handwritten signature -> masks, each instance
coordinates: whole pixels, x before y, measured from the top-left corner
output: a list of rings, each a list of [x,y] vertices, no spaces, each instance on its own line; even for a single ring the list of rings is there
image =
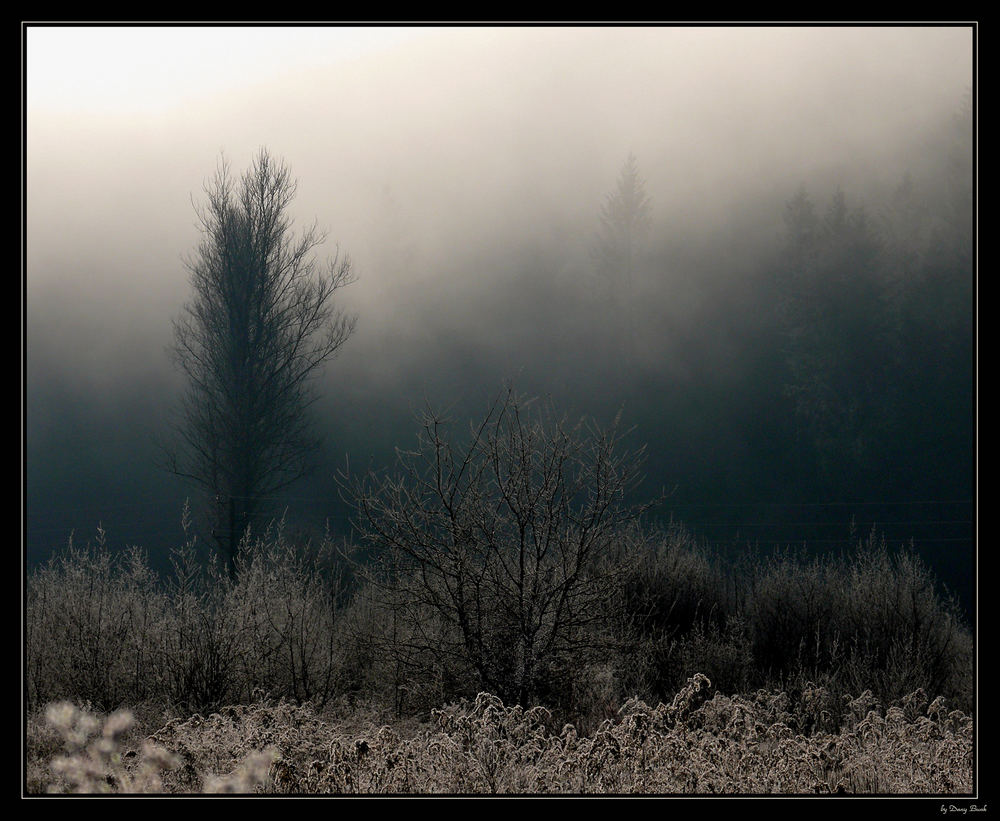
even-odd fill
[[[967,806],[946,805],[942,804],[940,807],[941,814],[957,813],[961,814],[981,812],[987,812],[987,807],[986,803],[980,806],[974,804]]]

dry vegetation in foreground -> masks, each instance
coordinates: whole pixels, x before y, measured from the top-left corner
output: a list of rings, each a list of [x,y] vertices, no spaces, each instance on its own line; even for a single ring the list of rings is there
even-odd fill
[[[173,572],[160,579],[138,548],[113,555],[100,528],[96,546],[70,547],[27,575],[25,605],[26,793],[488,794],[492,793],[972,795],[973,789],[973,637],[955,600],[940,596],[933,575],[912,551],[891,551],[874,534],[849,555],[816,557],[785,551],[728,565],[696,544],[682,529],[649,532],[637,525],[614,531],[572,572],[573,586],[559,588],[561,563],[526,556],[525,591],[564,590],[568,614],[543,607],[549,596],[521,598],[522,608],[501,606],[512,594],[500,571],[511,566],[508,543],[498,538],[483,558],[467,555],[433,584],[419,566],[363,564],[328,538],[315,542],[288,537],[281,524],[247,541],[232,573],[190,539],[174,555]],[[462,580],[477,606],[454,609],[442,598],[452,580]]]
[[[883,710],[869,691],[845,704],[843,726],[827,730],[830,693],[821,687],[806,689],[794,704],[785,693],[760,691],[748,697],[716,694],[709,680],[699,673],[668,703],[653,707],[633,698],[587,737],[569,723],[558,729],[547,709],[508,707],[489,693],[431,712],[431,724],[410,732],[384,725],[355,729],[319,715],[309,706],[279,702],[227,707],[211,715],[172,720],[144,737],[129,712],[118,712],[102,720],[64,701],[28,721],[28,793],[186,793],[219,792],[296,794],[481,793],[740,794],[763,793],[972,794],[973,720],[959,711],[948,711],[942,697],[930,702],[921,690]]]

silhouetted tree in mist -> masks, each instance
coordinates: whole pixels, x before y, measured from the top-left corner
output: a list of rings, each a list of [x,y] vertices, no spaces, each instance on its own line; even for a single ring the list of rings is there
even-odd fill
[[[885,406],[892,356],[892,327],[889,319],[881,243],[864,208],[849,209],[842,190],[833,195],[824,215],[820,218],[803,189],[786,206],[786,277],[781,308],[785,324],[788,379],[785,390],[795,403],[795,415],[809,438],[822,473],[835,482],[854,470],[877,463],[887,415]]]
[[[600,210],[600,226],[590,253],[607,290],[607,298],[617,323],[624,323],[623,339],[626,354],[630,359],[635,353],[635,324],[634,301],[640,250],[650,228],[651,201],[645,191],[645,185],[639,174],[635,155],[630,153],[621,170],[616,189],[607,196]]]
[[[314,226],[295,237],[288,209],[298,187],[286,165],[262,149],[240,179],[234,180],[224,159],[206,190],[207,204],[197,209],[203,237],[196,254],[186,261],[194,294],[174,323],[173,358],[188,382],[180,403],[176,443],[166,449],[168,469],[198,485],[207,498],[213,533],[232,570],[242,535],[262,512],[269,498],[309,472],[310,455],[317,446],[306,411],[317,397],[309,382],[352,334],[357,319],[334,306],[334,294],[354,279],[350,258],[336,256],[321,269],[311,253],[325,238]]]
[[[945,469],[965,497],[971,488],[974,455],[975,367],[974,167],[971,100],[966,98],[939,134],[941,166],[919,177],[911,175],[897,188],[885,216],[886,245],[891,251],[894,315],[898,330],[900,360],[896,373],[901,429],[908,432],[908,442],[918,444],[920,449],[900,445],[897,463],[906,463],[905,472],[917,479],[940,475]]]
[[[874,498],[967,498],[971,492],[971,465],[974,452],[973,193],[971,111],[967,100],[937,134],[935,160],[915,173],[905,173],[896,189],[869,209],[849,206],[843,192],[837,189],[821,214],[802,187],[785,206],[786,240],[776,284],[785,369],[784,388],[796,428],[799,472],[814,474],[825,491],[869,494]]]

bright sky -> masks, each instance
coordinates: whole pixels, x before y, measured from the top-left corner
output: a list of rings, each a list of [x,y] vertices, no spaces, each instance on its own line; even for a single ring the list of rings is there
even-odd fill
[[[237,86],[278,77],[282,73],[353,58],[427,34],[431,29],[416,27],[393,27],[307,26],[303,27],[81,26],[27,26],[26,79],[27,101],[30,112],[149,112],[166,110],[193,96],[209,95]]]

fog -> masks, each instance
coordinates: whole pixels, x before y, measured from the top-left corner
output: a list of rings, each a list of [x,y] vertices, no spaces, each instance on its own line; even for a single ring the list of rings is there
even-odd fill
[[[951,196],[942,146],[973,85],[973,30],[968,27],[571,27],[103,29],[28,27],[26,52],[25,349],[26,558],[31,565],[73,537],[82,542],[102,523],[114,545],[142,544],[158,562],[181,540],[180,509],[192,489],[155,466],[155,438],[166,436],[182,384],[165,351],[190,287],[183,260],[199,243],[195,205],[223,155],[239,174],[262,146],[287,162],[299,184],[292,208],[299,228],[315,222],[329,233],[322,254],[349,253],[359,280],[342,292],[341,304],[359,315],[358,331],[322,375],[313,412],[324,439],[315,474],[287,494],[289,517],[306,528],[347,531],[351,511],[339,497],[334,473],[345,464],[384,467],[417,433],[413,415],[426,404],[449,410],[460,426],[483,413],[505,380],[604,424],[620,409],[636,443],[650,446],[645,492],[672,491],[659,515],[678,518],[717,543],[841,541],[852,516],[863,526],[894,518],[968,604],[972,591],[973,383],[947,383],[957,421],[940,442],[913,442],[914,465],[947,451],[954,466],[914,478],[904,464],[881,463],[870,483],[804,481],[786,448],[784,420],[791,418],[769,323],[778,286],[768,285],[785,240],[786,205],[803,185],[821,213],[836,190],[876,220],[908,173],[928,208]],[[651,226],[633,299],[633,356],[623,366],[610,343],[617,320],[592,260],[600,209],[632,153],[652,204]],[[822,514],[837,533],[787,525]],[[960,293],[962,333],[972,333],[972,303]],[[776,517],[780,506],[783,529],[770,533],[747,525]],[[925,523],[944,519],[954,525],[945,535]],[[911,505],[962,501],[956,508]]]

